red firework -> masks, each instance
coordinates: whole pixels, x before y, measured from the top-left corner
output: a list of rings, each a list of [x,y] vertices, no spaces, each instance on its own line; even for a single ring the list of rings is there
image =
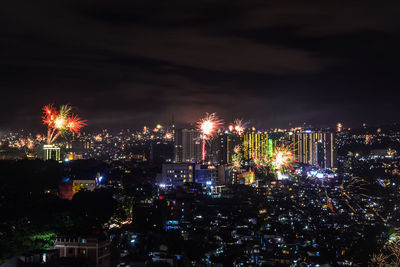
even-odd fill
[[[248,123],[243,121],[243,119],[235,119],[233,128],[236,132],[238,135],[242,135],[246,128]]]
[[[203,139],[208,139],[212,137],[218,129],[222,126],[223,122],[223,120],[219,119],[216,114],[217,113],[212,113],[210,114],[206,113],[206,116],[200,120],[197,124],[202,136],[200,137]]]
[[[205,141],[211,139],[218,129],[222,126],[223,122],[223,120],[219,119],[216,114],[217,113],[212,113],[210,114],[206,113],[206,116],[200,120],[197,124],[201,134],[200,138],[202,139],[202,158],[203,164],[204,164],[206,152],[205,145]]]
[[[54,108],[52,104],[50,104],[43,107],[43,114],[42,118],[43,124],[47,125],[48,130],[47,135],[47,144],[52,144],[61,134],[72,133],[80,134],[80,129],[87,124],[76,115],[70,113],[71,107],[67,105],[61,106],[59,111]]]
[[[45,106],[44,106],[42,110],[43,110],[44,115],[42,116],[43,122],[44,124],[50,126],[48,127],[52,127],[57,116],[57,110],[52,106],[54,105],[50,104]]]
[[[66,128],[71,132],[78,134],[80,134],[80,130],[84,125],[85,127],[86,123],[80,119],[77,115],[72,114],[72,115],[68,117],[66,124]]]

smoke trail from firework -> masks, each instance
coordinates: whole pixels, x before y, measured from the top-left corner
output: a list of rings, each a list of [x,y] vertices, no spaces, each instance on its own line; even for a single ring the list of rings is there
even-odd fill
[[[349,208],[355,213],[359,210],[359,211],[364,212],[368,210],[372,213],[378,217],[384,222],[388,221],[381,216],[377,209],[373,206],[367,205],[370,203],[362,200],[365,199],[370,199],[372,196],[368,195],[369,189],[368,190],[369,183],[363,179],[359,177],[351,177],[347,183],[342,182],[338,189],[341,189],[341,193],[344,198],[343,198]],[[356,208],[354,208],[350,203],[351,201]]]
[[[203,164],[204,164],[206,152],[205,145],[206,140],[210,140],[223,123],[223,121],[217,117],[216,113],[212,113],[210,114],[206,113],[206,116],[200,120],[197,124],[199,129],[201,133],[200,137],[202,140],[202,160]]]
[[[42,118],[43,124],[47,125],[48,130],[47,133],[47,144],[52,144],[61,134],[72,133],[80,134],[80,129],[86,125],[85,121],[81,120],[78,116],[71,113],[71,107],[68,105],[62,105],[58,111],[51,105],[46,105],[43,109],[43,114]]]

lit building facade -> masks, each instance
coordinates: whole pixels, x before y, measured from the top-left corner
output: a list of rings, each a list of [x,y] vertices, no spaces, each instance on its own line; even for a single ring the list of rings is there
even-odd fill
[[[295,150],[296,160],[301,163],[308,164],[313,166],[317,166],[323,169],[331,169],[336,168],[337,162],[335,139],[335,134],[331,132],[309,131],[304,131],[302,132],[296,132],[291,135],[291,142],[293,143]]]
[[[218,170],[214,165],[210,165],[196,164],[195,167],[195,182],[198,183],[202,184],[202,186],[215,186],[218,180]]]
[[[230,132],[221,132],[213,139],[212,150],[212,154],[213,156],[212,161],[217,163],[220,164],[231,164],[232,162],[232,157],[234,154],[234,147],[241,144],[241,138],[238,134]]]
[[[66,144],[66,149],[73,151],[80,151],[89,149],[93,146],[92,145],[90,141],[88,141],[72,140]]]
[[[181,186],[187,183],[191,183],[195,182],[200,184],[203,186],[215,186],[218,182],[218,169],[216,166],[212,165],[189,163],[166,163],[162,165],[162,182],[167,185],[177,186]]]
[[[174,161],[178,163],[181,162],[196,162],[201,161],[202,157],[202,150],[200,138],[200,133],[195,129],[179,129],[181,130],[176,130],[175,134],[174,151]]]
[[[61,156],[60,155],[60,149],[58,146],[52,145],[45,145],[43,146],[44,156],[44,160],[53,160],[60,161]]]
[[[90,262],[90,266],[97,267],[103,267],[110,266],[110,242],[108,238],[104,237],[57,237],[54,244],[54,249],[58,250],[60,258],[66,257],[71,258],[85,258]]]
[[[267,154],[272,155],[273,152],[274,142],[273,140],[269,138],[268,134],[260,132],[250,131],[251,132],[246,132],[243,136],[243,152],[244,160],[250,160],[254,158],[255,157],[260,158]]]
[[[246,171],[247,170],[241,170],[239,171],[234,173],[234,177],[233,182],[235,184],[239,184],[250,185],[255,183],[255,175],[254,171],[250,170]]]
[[[65,159],[63,159],[67,161],[78,160],[83,159],[83,158],[82,154],[78,154],[74,152],[70,152],[65,155]]]
[[[95,179],[80,180],[76,179],[78,180],[73,180],[73,187],[72,185],[73,194],[75,194],[81,190],[84,189],[88,191],[94,191],[97,187],[98,189],[98,184]]]
[[[162,179],[163,183],[170,185],[177,186],[181,186],[185,183],[190,182],[194,182],[195,168],[195,164],[191,163],[168,163],[162,165]]]

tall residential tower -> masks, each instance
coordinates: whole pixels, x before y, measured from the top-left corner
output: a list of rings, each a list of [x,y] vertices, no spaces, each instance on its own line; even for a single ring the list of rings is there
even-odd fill
[[[331,169],[336,168],[336,155],[335,134],[331,132],[313,131],[304,131],[300,132],[296,132],[291,135],[291,140],[294,145],[295,149],[296,160],[302,163],[320,167],[324,169]]]

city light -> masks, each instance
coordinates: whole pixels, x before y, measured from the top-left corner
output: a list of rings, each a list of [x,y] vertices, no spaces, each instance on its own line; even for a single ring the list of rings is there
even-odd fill
[[[354,267],[359,266],[400,267],[400,135],[399,70],[397,60],[400,44],[400,1],[177,1],[52,1],[2,1],[1,39],[0,196],[0,266],[92,266],[101,267],[158,266],[229,266]]]

